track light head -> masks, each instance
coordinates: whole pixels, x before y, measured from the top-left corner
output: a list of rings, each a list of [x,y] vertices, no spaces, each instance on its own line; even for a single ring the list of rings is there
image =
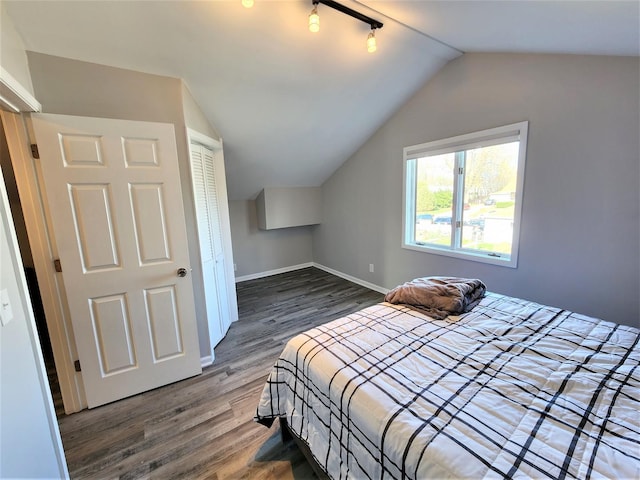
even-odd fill
[[[367,49],[369,53],[374,53],[377,49],[375,34],[375,30],[383,27],[383,23],[379,21],[341,4],[334,0],[312,0],[313,8],[309,17],[309,30],[314,33],[319,31],[320,25],[319,26],[320,20],[317,11],[317,4],[323,4],[340,12],[350,16],[370,25],[371,29],[367,39]]]
[[[320,20],[319,16],[317,12],[317,4],[314,3],[314,6],[309,17],[309,30],[314,33],[318,32],[320,28]]]
[[[375,35],[375,28],[372,28],[372,29],[368,36],[366,43],[367,47],[367,51],[370,53],[374,53],[377,49],[377,45]]]

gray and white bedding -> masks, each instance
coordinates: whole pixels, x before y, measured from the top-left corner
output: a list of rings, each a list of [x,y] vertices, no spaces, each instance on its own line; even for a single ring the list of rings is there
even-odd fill
[[[640,330],[510,297],[489,293],[470,312],[437,320],[408,305],[379,304],[297,335],[288,343],[269,375],[257,408],[256,421],[269,425],[276,417],[286,417],[292,433],[308,445],[317,463],[333,478],[536,478],[640,478]]]

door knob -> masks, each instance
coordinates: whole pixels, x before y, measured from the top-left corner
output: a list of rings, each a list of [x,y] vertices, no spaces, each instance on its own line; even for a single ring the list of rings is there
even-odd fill
[[[185,268],[179,268],[177,271],[177,276],[183,278],[181,277],[185,277],[187,274],[187,269]]]

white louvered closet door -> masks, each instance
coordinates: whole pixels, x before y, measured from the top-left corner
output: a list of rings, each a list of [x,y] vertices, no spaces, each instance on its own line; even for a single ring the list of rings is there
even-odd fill
[[[231,320],[229,298],[230,294],[227,283],[226,274],[227,269],[223,237],[224,226],[221,221],[220,203],[216,175],[214,152],[206,147],[196,144],[191,144],[191,159],[194,191],[205,295],[206,308],[210,333],[211,347],[215,346],[225,335],[229,327]]]

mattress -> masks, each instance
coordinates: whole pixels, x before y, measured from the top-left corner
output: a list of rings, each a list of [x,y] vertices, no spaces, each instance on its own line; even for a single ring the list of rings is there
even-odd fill
[[[471,312],[437,321],[410,306],[382,303],[302,333],[289,341],[268,377],[258,405],[255,420],[268,425],[276,418],[285,417],[293,434],[307,444],[317,464],[334,479],[398,478],[640,478],[640,354],[638,329],[515,298],[488,293]]]

